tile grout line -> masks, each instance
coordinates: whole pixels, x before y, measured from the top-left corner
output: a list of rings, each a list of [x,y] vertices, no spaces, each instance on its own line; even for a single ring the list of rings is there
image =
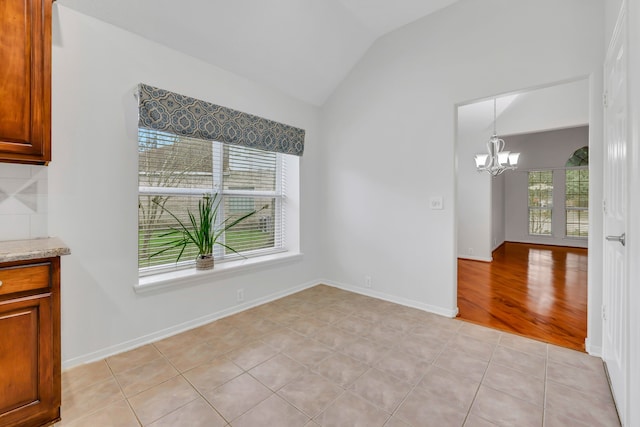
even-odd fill
[[[410,390],[403,398],[394,409],[391,414],[391,415],[385,424],[398,413],[398,411],[401,407],[407,400],[411,394],[415,391],[417,387],[424,379],[431,370],[436,367],[435,362],[440,356],[444,351],[447,346],[453,338],[453,336],[457,334],[460,328],[459,326],[458,329],[453,333],[451,335],[442,346],[439,351],[433,359],[429,364],[429,368],[420,378],[415,384],[413,384]],[[391,349],[386,353],[389,353],[393,350]],[[402,381],[402,380],[390,374],[392,376]],[[403,419],[400,415],[399,419]]]
[[[140,426],[142,426],[142,422],[138,416],[138,415],[131,405],[131,402],[129,402],[129,399],[125,393],[116,374],[113,370],[109,362],[105,357],[104,362],[111,373],[111,375],[118,386],[119,389],[120,387],[120,392],[124,398],[124,400],[136,419],[136,420]]]
[[[472,410],[474,404],[476,400],[480,389],[483,384],[485,378],[490,365],[496,350],[498,347],[503,335],[501,331],[499,337],[497,341],[494,345],[490,356],[486,366],[475,393],[467,412],[463,421],[463,426],[465,425]]]
[[[151,389],[174,379],[179,376],[183,378],[195,391],[199,393],[197,389],[193,386],[171,362],[167,356],[154,345],[154,343],[150,343],[157,352],[175,369],[178,374],[176,375],[137,393],[130,397],[132,398]],[[132,405],[129,397],[125,394],[121,384],[109,363],[107,359],[103,359],[108,366],[114,378],[118,384],[125,399],[125,400],[132,411],[141,427],[144,425]],[[153,423],[166,416],[173,413],[196,400],[194,399],[164,415],[150,422]],[[124,371],[132,370],[144,365],[143,364]]]
[[[76,392],[77,393],[87,389],[98,384],[105,383],[112,379],[115,381],[121,394],[122,394],[123,400],[127,400],[126,396],[125,396],[119,383],[106,359],[102,359],[91,363],[95,363],[104,362],[111,376],[110,378],[103,379],[86,385]],[[72,418],[71,422],[74,423],[84,418],[94,414],[104,409],[110,405],[118,402],[117,400],[112,402],[104,403],[104,401],[102,406],[91,408],[74,419]],[[64,409],[61,404],[61,419],[64,411]],[[55,424],[57,426],[59,422]]]
[[[157,347],[155,343],[150,343],[153,347],[161,356],[178,374],[159,383],[155,384],[155,385],[137,393],[133,396],[131,398],[138,396],[140,394],[174,379],[180,376],[199,396],[203,398],[206,403],[217,413],[223,418],[228,425],[230,423],[219,412],[200,392],[184,375],[184,372],[178,369],[166,354]],[[152,421],[152,423],[157,421],[164,417],[169,415],[190,404],[194,402],[198,398],[195,398],[170,412],[165,414],[158,418]],[[191,368],[185,371],[186,372],[197,367],[205,364],[219,357],[223,357],[228,360],[225,353],[217,356],[204,362],[197,366]],[[129,400],[130,398],[125,395],[125,398],[128,404],[131,408],[133,412],[141,426],[143,425],[138,416],[136,412],[131,405]],[[122,388],[114,373],[113,375],[121,389],[122,391]],[[238,376],[228,380],[223,384],[225,384]],[[104,360],[108,364],[107,360],[105,359]],[[229,360],[232,364],[234,362]],[[110,370],[112,368],[109,366]],[[180,334],[176,334],[175,336]]]
[[[179,375],[187,382],[206,403],[208,405],[225,421],[228,426],[230,423],[209,401],[200,391],[197,387],[193,384],[181,373]],[[159,418],[160,419],[197,400],[197,398],[176,409],[168,414],[166,414]],[[221,383],[218,387],[223,385],[243,374],[239,374],[241,375],[236,376],[222,384]]]
[[[137,421],[140,426],[144,425],[138,416],[138,415],[134,409],[129,401],[129,399],[124,392],[123,388],[115,373],[112,368],[107,359],[105,357],[104,361],[111,373],[111,374],[118,385],[122,394],[127,405],[130,409]]]

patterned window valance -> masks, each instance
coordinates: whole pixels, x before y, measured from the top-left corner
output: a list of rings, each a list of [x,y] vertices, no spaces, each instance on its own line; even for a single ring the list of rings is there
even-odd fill
[[[140,83],[138,89],[139,115],[139,127],[158,130],[179,135],[231,144],[301,156],[303,154],[305,131],[301,129],[249,114]]]

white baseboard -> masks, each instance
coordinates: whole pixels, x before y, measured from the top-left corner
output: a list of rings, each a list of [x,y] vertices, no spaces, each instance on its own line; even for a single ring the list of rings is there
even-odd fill
[[[390,302],[432,313],[451,318],[453,318],[457,316],[458,311],[457,306],[454,310],[428,304],[424,304],[416,301],[388,294],[370,289],[346,284],[326,279],[322,279],[319,283],[325,284],[331,286],[341,289]]]
[[[473,260],[474,261],[491,262],[493,261],[492,257],[487,258],[487,257],[474,256],[468,255],[458,255],[458,258],[463,259]]]
[[[590,342],[592,341],[587,337],[585,340],[585,349],[587,353],[593,356],[602,357],[602,348],[601,346],[593,345],[594,344]]]
[[[414,308],[451,318],[457,316],[457,308],[452,310],[441,307],[430,305],[372,290],[324,279],[311,281],[296,286],[213,313],[131,340],[111,346],[80,356],[62,361],[62,371],[84,364],[104,359],[113,355],[132,350],[142,346],[195,328],[214,321],[301,291],[317,285],[323,284],[356,293]]]
[[[248,309],[289,295],[317,285],[321,282],[314,280],[297,286],[237,305],[230,308],[206,315],[141,337],[108,347],[80,356],[62,361],[62,371],[66,370],[79,365],[101,360],[108,357],[137,348],[142,346],[189,330]]]

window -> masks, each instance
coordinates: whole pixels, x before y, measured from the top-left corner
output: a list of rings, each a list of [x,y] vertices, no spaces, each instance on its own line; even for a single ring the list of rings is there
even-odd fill
[[[584,146],[575,151],[572,155],[567,161],[565,165],[567,167],[588,166],[589,162],[589,146]]]
[[[571,169],[566,170],[565,183],[565,191],[566,223],[566,237],[580,237],[587,238],[589,222],[588,216],[589,172],[587,168]]]
[[[229,209],[230,213],[242,214],[256,209],[255,200],[250,197],[236,197],[229,200]],[[240,190],[251,191],[255,189],[254,187],[230,187],[230,190]]]
[[[528,201],[529,223],[529,235],[543,235],[548,236],[552,235],[552,219],[553,197],[553,171],[530,171],[528,174]]]
[[[166,208],[182,220],[187,220],[189,210],[197,209],[198,201],[205,193],[219,193],[222,198],[216,222],[220,224],[229,218],[237,218],[255,209],[260,211],[228,231],[223,237],[223,242],[246,257],[254,256],[284,250],[284,215],[286,172],[284,154],[264,151],[246,147],[194,139],[154,130],[139,129],[138,139],[139,153],[139,185],[138,266],[141,274],[150,274],[169,267],[190,267],[197,253],[195,247],[188,247],[177,265],[176,261],[180,247],[155,255],[167,246],[169,239],[165,234],[178,224],[162,207]],[[213,251],[217,262],[238,257],[231,251],[217,244]]]

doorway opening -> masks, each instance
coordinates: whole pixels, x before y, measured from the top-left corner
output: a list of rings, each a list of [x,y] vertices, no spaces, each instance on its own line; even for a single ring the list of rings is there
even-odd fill
[[[553,86],[497,97],[497,124],[493,120],[493,98],[461,105],[457,108],[457,218],[458,308],[461,319],[504,330],[539,340],[583,351],[587,334],[587,272],[589,217],[588,205],[589,183],[588,157],[589,131],[589,81],[585,79]],[[505,142],[505,150],[520,153],[518,169],[495,176],[477,171],[473,161],[475,153],[481,152],[494,127]],[[580,155],[587,159],[580,164]]]

